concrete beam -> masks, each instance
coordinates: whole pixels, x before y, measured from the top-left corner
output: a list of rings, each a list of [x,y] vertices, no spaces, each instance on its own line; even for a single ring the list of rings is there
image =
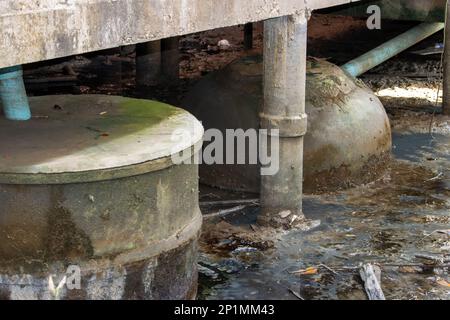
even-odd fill
[[[355,0],[312,0],[308,1],[290,0],[207,0],[174,0],[170,1],[160,0],[43,0],[39,1],[19,0],[2,0],[0,4],[0,68],[121,46],[140,43],[223,27],[264,20],[296,13],[305,9],[312,10],[346,3],[355,2]]]
[[[292,214],[302,216],[303,147],[303,137],[306,132],[305,100],[307,28],[307,12],[301,12],[295,15],[267,20],[264,25],[264,100],[261,115],[261,129],[279,129],[279,150],[270,145],[270,152],[262,154],[272,154],[279,151],[279,171],[273,175],[261,175],[261,211],[263,221],[284,210],[290,210]]]

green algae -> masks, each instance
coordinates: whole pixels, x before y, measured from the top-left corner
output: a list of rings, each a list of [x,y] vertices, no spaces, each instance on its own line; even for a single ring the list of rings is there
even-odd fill
[[[112,113],[94,120],[89,124],[89,130],[94,131],[97,136],[108,135],[109,131],[114,127],[114,135],[120,134],[119,135],[142,130],[155,126],[172,117],[183,112],[181,109],[171,106],[167,104],[151,100],[136,99],[123,97],[118,101],[116,109],[111,111]]]
[[[119,104],[118,109],[123,116],[137,118],[145,119],[146,122],[150,121],[149,126],[152,122],[156,124],[182,111],[180,109],[161,102],[150,100],[137,99],[129,98],[123,98],[121,103]]]

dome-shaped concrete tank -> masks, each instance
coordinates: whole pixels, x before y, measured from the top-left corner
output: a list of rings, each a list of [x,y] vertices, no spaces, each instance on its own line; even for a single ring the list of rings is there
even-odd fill
[[[306,110],[308,117],[308,130],[304,142],[304,187],[306,192],[333,190],[372,181],[382,173],[391,150],[391,133],[389,120],[380,101],[370,90],[357,80],[351,79],[338,67],[323,60],[309,59],[307,66]],[[258,56],[252,56],[235,61],[222,70],[208,75],[199,81],[188,93],[183,101],[183,105],[201,121],[206,129],[215,128],[223,132],[227,129],[248,129],[260,127],[258,114],[262,100],[262,59]],[[259,192],[259,165],[230,165],[214,164],[200,166],[200,180],[207,184],[227,189]]]
[[[110,96],[85,95],[81,96],[51,96],[30,98],[33,120],[18,123],[0,118],[0,276],[0,299],[182,299],[195,297],[197,285],[197,238],[202,223],[198,203],[198,167],[193,164],[178,164],[173,155],[200,145],[204,128],[193,116],[183,110],[157,102]],[[190,134],[192,144],[173,139],[173,133],[180,129]]]

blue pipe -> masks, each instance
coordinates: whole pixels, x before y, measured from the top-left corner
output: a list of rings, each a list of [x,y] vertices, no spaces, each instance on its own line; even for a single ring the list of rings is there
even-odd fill
[[[341,66],[342,69],[352,76],[356,77],[362,74],[384,62],[390,59],[401,52],[409,48],[444,28],[444,23],[423,23],[419,25],[383,44],[361,56]]]
[[[28,120],[31,118],[31,114],[23,80],[23,72],[21,66],[17,66],[13,67],[9,67],[0,69],[0,101],[3,106],[3,110],[6,118],[10,120]]]

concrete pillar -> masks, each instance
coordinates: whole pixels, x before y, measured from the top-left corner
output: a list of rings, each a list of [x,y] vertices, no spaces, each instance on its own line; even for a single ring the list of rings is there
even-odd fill
[[[97,80],[99,84],[114,84],[114,87],[117,88],[117,95],[123,90],[122,83],[122,70],[121,51],[121,47],[116,47],[110,49],[102,50],[97,52],[97,56],[103,56],[104,60],[103,64],[96,70],[97,76]]]
[[[253,23],[248,23],[244,25],[244,48],[245,50],[249,50],[253,49]]]
[[[154,41],[138,44],[136,47],[136,85],[139,87],[145,86],[149,86],[157,84],[161,75],[161,40],[156,40],[158,41]]]
[[[443,60],[443,74],[444,72],[443,79],[443,113],[449,115],[450,115],[450,1],[447,1],[446,18],[446,22],[444,34],[445,44]]]
[[[164,39],[161,42],[161,66],[162,74],[163,78],[167,81],[175,81],[179,79],[179,37],[174,37],[170,38]]]
[[[274,175],[261,175],[261,200],[262,220],[285,210],[290,210],[292,214],[302,216],[303,141],[303,137],[306,131],[305,96],[306,68],[307,20],[305,14],[288,16],[267,20],[264,24],[264,101],[260,117],[262,129],[279,129],[279,171]]]

